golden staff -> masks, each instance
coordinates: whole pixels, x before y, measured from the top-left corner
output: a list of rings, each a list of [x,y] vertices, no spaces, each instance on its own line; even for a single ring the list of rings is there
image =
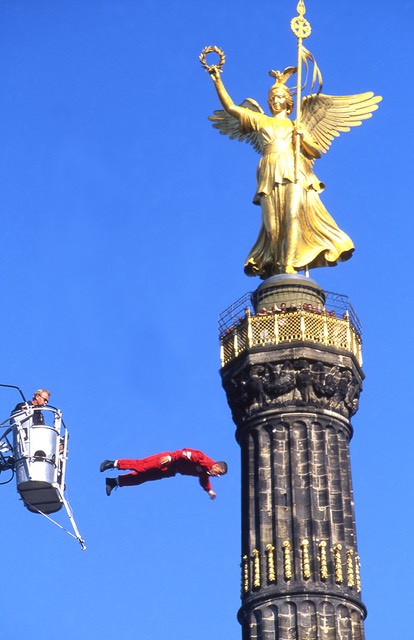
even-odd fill
[[[296,115],[295,126],[297,132],[299,128],[301,116],[301,102],[302,80],[302,41],[311,34],[311,27],[309,23],[304,17],[306,10],[305,5],[303,0],[299,0],[297,7],[298,16],[294,17],[291,21],[290,25],[292,31],[297,38],[298,44],[297,84],[296,105]],[[297,133],[295,144],[295,183],[298,183],[298,174],[300,147],[300,135]]]

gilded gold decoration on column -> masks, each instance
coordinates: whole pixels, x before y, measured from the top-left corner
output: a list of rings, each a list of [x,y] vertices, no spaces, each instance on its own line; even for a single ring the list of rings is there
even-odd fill
[[[239,344],[238,336],[238,332],[236,330],[234,333],[233,339],[234,343],[233,344],[235,356],[237,357],[239,350],[238,344]]]
[[[300,322],[300,327],[301,339],[304,340],[305,340],[306,332],[306,328],[304,315],[302,314],[301,313]]]
[[[249,348],[263,344],[271,345],[284,344],[298,339],[298,324],[300,333],[307,341],[332,346],[338,349],[353,353],[361,366],[362,364],[361,337],[349,321],[341,317],[329,316],[312,313],[300,309],[288,314],[275,315],[274,320],[272,316],[247,315],[226,331],[225,335],[221,336],[221,365],[224,366],[235,358],[242,352]],[[350,331],[352,338],[350,346],[347,336]],[[263,340],[263,335],[266,335],[266,341]]]
[[[343,583],[343,577],[342,560],[341,555],[342,545],[338,544],[333,547],[334,554],[335,576],[335,581],[338,585]]]
[[[360,568],[360,558],[357,554],[355,557],[355,571],[356,587],[357,593],[361,593],[361,589]]]
[[[267,577],[268,583],[272,583],[276,582],[276,578],[275,561],[274,553],[275,547],[271,544],[267,544],[266,548],[267,558]]]
[[[260,588],[261,584],[260,560],[260,555],[259,551],[257,549],[253,550],[253,588]]]
[[[248,346],[249,348],[253,346],[253,338],[252,323],[250,311],[247,315],[247,338]]]
[[[347,339],[347,348],[350,349],[351,349],[352,339],[352,335],[349,323],[347,325],[347,335],[346,333]],[[347,321],[349,318],[348,314],[346,317]]]
[[[249,591],[249,559],[247,555],[243,555],[242,560],[242,595],[248,593]]]
[[[327,580],[328,576],[328,572],[327,555],[326,548],[327,544],[326,541],[321,541],[319,544],[319,551],[320,573],[320,579],[323,581]]]
[[[305,538],[301,543],[302,570],[303,578],[306,580],[310,578],[311,574],[310,568],[309,551],[309,541]]]
[[[284,541],[283,546],[283,556],[284,572],[284,576],[285,580],[290,580],[292,577],[292,573],[291,550],[291,546],[289,541]]]
[[[275,314],[274,319],[274,338],[276,345],[279,341],[279,323],[278,316],[279,315]]]
[[[347,559],[347,577],[348,587],[352,589],[355,585],[354,559],[353,555],[354,553],[352,549],[351,549],[346,552]]]

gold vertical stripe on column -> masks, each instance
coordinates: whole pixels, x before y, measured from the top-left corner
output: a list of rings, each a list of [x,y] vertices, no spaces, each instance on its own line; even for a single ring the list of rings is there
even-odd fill
[[[355,569],[356,587],[357,593],[361,593],[361,588],[360,569],[360,560],[359,555],[355,555]]]
[[[328,576],[328,572],[327,555],[326,548],[327,544],[326,541],[321,541],[319,544],[319,552],[320,574],[320,579],[323,581],[327,580]]]
[[[247,316],[247,335],[248,347],[251,348],[253,344],[253,338],[252,321],[250,313]]]
[[[284,541],[283,546],[283,558],[284,572],[284,576],[285,580],[290,580],[292,577],[292,573],[291,550],[291,546],[289,541]]]
[[[257,589],[258,588],[260,588],[261,584],[260,560],[260,554],[258,550],[254,548],[253,553],[253,587]]]
[[[302,575],[305,580],[309,579],[311,575],[310,567],[309,550],[309,542],[307,539],[303,539],[301,543],[301,549],[302,571]]]
[[[343,583],[343,573],[341,553],[342,548],[342,544],[336,544],[333,549],[334,555],[335,577],[335,581],[338,585]]]
[[[353,555],[354,553],[352,549],[351,549],[346,552],[347,559],[347,577],[348,587],[352,589],[355,585],[354,559]]]
[[[242,594],[245,594],[249,592],[249,559],[247,555],[243,555],[242,560]]]
[[[267,559],[267,577],[268,583],[272,583],[276,582],[276,577],[275,562],[274,551],[275,549],[273,545],[269,543],[266,547]]]

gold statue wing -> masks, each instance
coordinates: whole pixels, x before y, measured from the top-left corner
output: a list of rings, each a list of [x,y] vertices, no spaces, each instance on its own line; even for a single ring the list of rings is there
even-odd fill
[[[241,142],[244,141],[251,144],[258,153],[262,154],[262,149],[256,132],[254,131],[245,132],[242,128],[239,119],[224,110],[216,110],[213,115],[208,117],[209,120],[213,122],[213,127],[219,130],[220,134],[227,135],[232,139],[236,139]],[[247,98],[238,106],[241,108],[246,109],[263,114],[263,110],[257,102],[251,98]]]
[[[306,131],[310,133],[313,139],[325,153],[328,150],[334,138],[339,136],[341,132],[348,132],[352,127],[361,125],[363,120],[371,118],[373,112],[377,109],[382,97],[375,96],[372,91],[350,96],[330,96],[322,94],[313,94],[304,98],[302,102],[301,125]]]

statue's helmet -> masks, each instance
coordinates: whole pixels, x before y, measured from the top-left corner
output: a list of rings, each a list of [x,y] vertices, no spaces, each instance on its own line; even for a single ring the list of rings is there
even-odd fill
[[[292,113],[294,106],[293,100],[291,92],[285,83],[291,75],[298,70],[294,67],[287,67],[283,72],[270,70],[269,75],[274,77],[276,81],[271,87],[268,94],[268,104],[270,109],[272,110],[272,101],[273,96],[277,93],[282,94],[286,101],[287,105],[287,110],[288,114]]]

